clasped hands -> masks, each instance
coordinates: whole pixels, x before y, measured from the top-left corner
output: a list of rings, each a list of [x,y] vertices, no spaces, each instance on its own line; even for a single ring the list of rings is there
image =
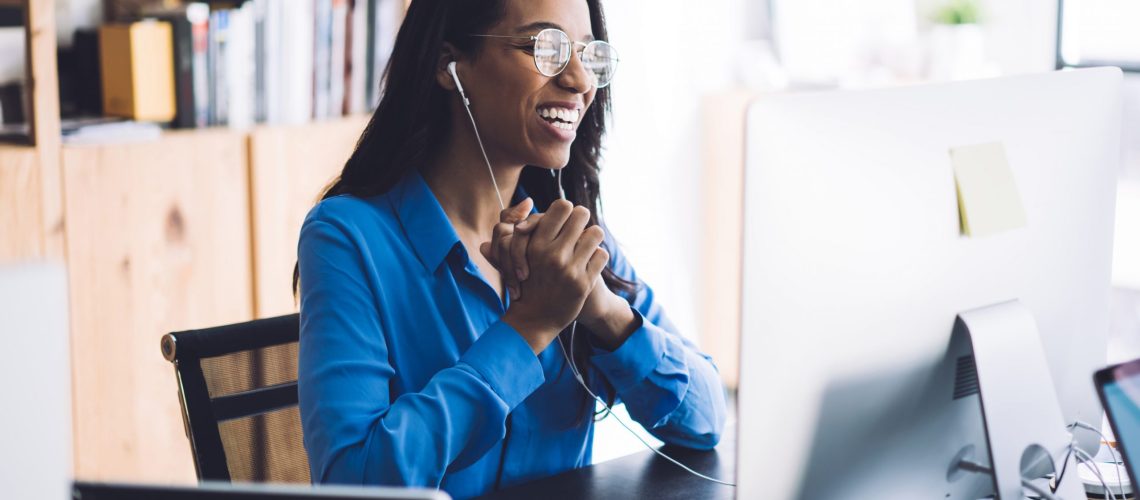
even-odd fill
[[[601,272],[609,261],[609,254],[601,245],[605,235],[600,225],[588,226],[591,214],[587,208],[562,200],[553,201],[546,213],[531,213],[534,201],[527,199],[502,211],[499,223],[494,227],[492,241],[480,244],[480,252],[501,273],[512,302],[503,319],[521,334],[536,354],[542,351],[573,321],[577,320],[596,335],[596,339],[606,347],[615,348],[631,333],[636,320],[626,301],[609,290],[601,278]]]

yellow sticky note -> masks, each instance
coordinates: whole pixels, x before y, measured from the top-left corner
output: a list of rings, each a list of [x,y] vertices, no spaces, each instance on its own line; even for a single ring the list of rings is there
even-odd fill
[[[1026,214],[1002,143],[990,143],[950,149],[950,154],[956,182],[962,235],[974,237],[982,237],[1022,227],[1027,224]]]

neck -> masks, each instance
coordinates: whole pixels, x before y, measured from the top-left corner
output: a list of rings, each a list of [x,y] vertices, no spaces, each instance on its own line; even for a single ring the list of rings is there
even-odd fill
[[[497,196],[485,161],[468,122],[466,128],[452,128],[459,133],[453,133],[436,159],[422,169],[423,177],[458,233],[489,235],[500,219],[500,196],[503,204],[509,206],[518,184],[523,165],[504,165],[491,160],[494,177],[499,189]]]

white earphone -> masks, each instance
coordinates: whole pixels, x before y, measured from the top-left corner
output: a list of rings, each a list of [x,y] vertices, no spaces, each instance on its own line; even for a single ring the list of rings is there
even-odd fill
[[[473,128],[474,133],[487,167],[501,209],[505,210],[506,206],[504,202],[487,155],[470,108],[470,101],[467,97],[464,90],[457,73],[457,62],[453,60],[446,65],[448,71],[455,83],[468,115]]]
[[[455,60],[449,62],[447,66],[448,71],[456,85],[458,91],[460,95],[464,102],[465,106],[469,106],[471,101],[466,97],[465,92],[457,74],[457,64]]]
[[[470,106],[470,100],[466,95],[457,73],[457,63],[453,60],[447,64],[447,70],[455,83],[468,115],[485,162],[501,208],[505,210],[505,206],[495,178],[494,173],[481,140]],[[650,450],[692,474],[703,479],[730,486],[735,486],[734,484],[716,479],[700,473],[692,469],[650,445],[619,417],[614,413],[613,418]],[[560,341],[557,341],[565,361],[580,386],[596,401],[612,414],[612,409],[605,401],[591,390],[586,381],[573,362],[570,355]],[[551,173],[556,180],[559,196],[565,201],[566,197],[561,182],[561,168],[556,173],[552,168]],[[574,321],[570,329],[570,345],[573,350],[574,337],[576,330],[577,321]]]

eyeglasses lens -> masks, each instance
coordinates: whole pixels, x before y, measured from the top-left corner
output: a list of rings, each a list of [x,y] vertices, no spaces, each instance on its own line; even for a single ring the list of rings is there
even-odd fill
[[[535,65],[543,75],[553,77],[562,72],[568,64],[573,51],[573,44],[568,35],[558,29],[545,29],[536,36],[534,51]],[[611,45],[603,41],[594,41],[584,47],[581,57],[584,66],[594,74],[598,88],[604,87],[610,83],[616,70],[617,56],[616,52]]]

